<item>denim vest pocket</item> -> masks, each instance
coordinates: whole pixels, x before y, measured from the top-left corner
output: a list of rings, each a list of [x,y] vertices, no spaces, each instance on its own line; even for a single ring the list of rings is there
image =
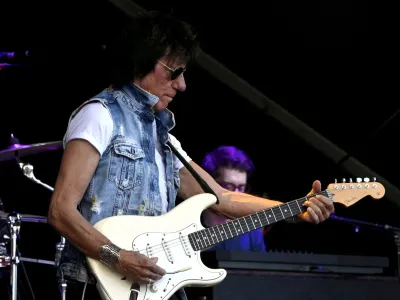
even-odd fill
[[[117,142],[113,147],[113,151],[111,151],[111,156],[109,168],[109,180],[114,183],[120,188],[124,190],[131,189],[141,184],[143,179],[144,173],[144,160],[145,154],[143,150],[136,145],[128,142]]]

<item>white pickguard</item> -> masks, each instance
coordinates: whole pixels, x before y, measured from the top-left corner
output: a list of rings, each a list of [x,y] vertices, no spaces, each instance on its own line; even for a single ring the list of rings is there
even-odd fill
[[[160,280],[151,285],[141,285],[138,300],[167,300],[179,289],[185,286],[208,286],[218,284],[226,277],[226,271],[222,269],[209,269],[201,262],[200,251],[194,251],[189,243],[188,234],[203,229],[199,219],[203,210],[215,203],[216,199],[212,194],[201,194],[190,198],[166,214],[157,217],[135,216],[116,216],[104,219],[95,224],[94,227],[106,236],[115,244],[124,249],[137,251],[149,257],[157,257],[159,266],[166,270],[167,274]],[[126,279],[120,274],[96,260],[87,257],[89,265],[98,281],[98,288],[104,300],[129,300],[132,282]]]

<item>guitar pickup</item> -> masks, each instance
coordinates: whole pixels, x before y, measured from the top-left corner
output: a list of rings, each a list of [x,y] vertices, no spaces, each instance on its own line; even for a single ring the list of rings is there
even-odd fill
[[[182,233],[180,233],[179,237],[180,241],[185,253],[189,258],[191,257],[190,250],[189,250],[187,237],[182,236]]]
[[[151,246],[149,245],[151,244],[147,244],[146,249],[147,256],[150,258],[153,256],[153,251]]]
[[[164,241],[166,240],[164,239],[163,238],[161,243],[164,251],[169,262],[173,263],[173,259],[170,248],[169,247],[168,242]]]

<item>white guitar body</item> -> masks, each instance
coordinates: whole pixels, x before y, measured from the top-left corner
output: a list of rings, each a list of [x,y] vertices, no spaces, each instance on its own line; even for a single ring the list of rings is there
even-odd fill
[[[200,194],[188,199],[166,214],[159,216],[115,216],[104,219],[93,225],[96,229],[106,236],[115,244],[123,249],[137,251],[149,257],[158,257],[157,265],[163,268],[167,273],[162,279],[152,284],[146,284],[140,285],[138,300],[167,300],[179,289],[186,286],[196,286],[201,287],[210,286],[220,283],[226,276],[226,271],[222,269],[210,269],[203,264],[200,257],[200,251],[194,251],[188,239],[188,234],[203,229],[199,219],[203,210],[216,202],[215,196],[208,194]],[[103,299],[108,300],[130,300],[132,282],[97,260],[87,258],[89,266],[97,280],[97,287]]]

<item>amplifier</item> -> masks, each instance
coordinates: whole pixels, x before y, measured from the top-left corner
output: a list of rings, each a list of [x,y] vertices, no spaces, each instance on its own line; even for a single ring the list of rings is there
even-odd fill
[[[400,282],[397,276],[382,276],[385,268],[389,267],[389,259],[385,257],[322,254],[269,252],[264,253],[252,252],[239,252],[213,251],[202,253],[202,258],[206,266],[213,268],[224,268],[228,274],[224,281],[214,287],[200,288],[189,287],[185,289],[189,300],[242,300],[246,299],[259,300],[285,300],[289,299],[306,300],[348,300],[365,300],[400,299]]]
[[[367,256],[341,255],[325,254],[300,253],[290,252],[249,252],[211,251],[202,253],[202,258],[205,264],[211,267],[220,268],[255,270],[288,271],[324,273],[340,273],[363,274],[384,274],[386,268],[389,268],[389,257]]]

